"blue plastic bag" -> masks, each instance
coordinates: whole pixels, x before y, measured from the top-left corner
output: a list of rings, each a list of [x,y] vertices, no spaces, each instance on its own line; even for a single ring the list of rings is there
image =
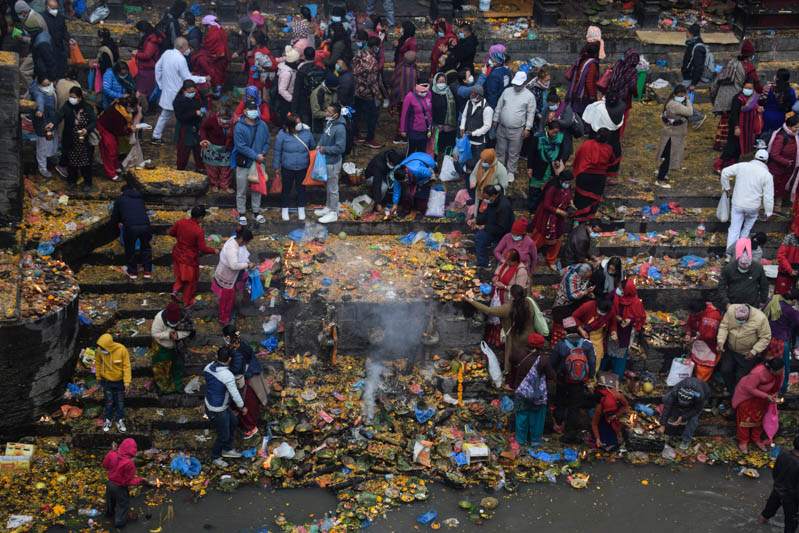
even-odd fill
[[[431,523],[438,515],[438,512],[434,510],[430,510],[417,518],[417,522],[418,522],[424,525]]]
[[[260,275],[256,267],[255,269],[248,271],[251,289],[251,301],[254,301],[263,296],[264,292],[264,289]]]
[[[298,243],[303,242],[304,230],[302,229],[296,229],[292,231],[286,236],[290,239]]]
[[[270,352],[274,351],[278,348],[279,342],[276,336],[272,335],[266,340],[260,342],[260,345],[268,351]]]
[[[689,254],[682,257],[679,264],[681,268],[685,268],[696,269],[700,268],[706,264],[706,260],[704,258],[694,255]]]
[[[180,473],[189,477],[190,478],[194,478],[201,472],[202,466],[198,459],[191,457],[187,457],[176,457],[171,461],[170,466],[171,471]]]
[[[501,411],[507,413],[512,411],[514,407],[514,402],[510,397],[506,395],[501,400],[500,405]]]
[[[571,462],[577,459],[579,455],[578,451],[573,449],[567,448],[563,449],[563,454],[564,460]]]
[[[642,412],[647,415],[652,417],[655,413],[653,409],[643,404],[639,403],[635,405],[635,410]]]
[[[411,245],[416,234],[416,232],[412,232],[398,239],[400,243],[400,244],[407,245]]]
[[[469,135],[467,134],[462,137],[456,139],[455,147],[455,151],[458,156],[458,161],[465,162],[472,158],[471,144],[469,140]]]
[[[659,272],[658,268],[654,266],[650,266],[647,273],[648,277],[654,280],[662,280],[663,278],[662,274]]]
[[[457,466],[462,466],[466,465],[468,461],[467,460],[466,455],[461,452],[457,453],[457,454],[453,452],[454,453],[451,453],[450,457],[456,465]]]
[[[425,423],[431,419],[434,413],[434,409],[428,409],[422,410],[417,407],[414,407],[415,415],[419,423]]]
[[[311,179],[322,182],[326,182],[328,178],[327,174],[326,161],[325,155],[322,153],[317,153],[315,160],[313,169]]]
[[[37,248],[37,254],[40,256],[50,256],[54,253],[54,248],[53,244],[49,241],[40,242]]]

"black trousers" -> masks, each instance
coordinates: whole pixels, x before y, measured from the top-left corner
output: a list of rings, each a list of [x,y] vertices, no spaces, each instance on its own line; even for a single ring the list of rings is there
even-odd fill
[[[660,181],[666,181],[666,176],[670,166],[671,139],[668,139],[663,151],[662,156],[663,160],[659,168],[657,178]]]
[[[566,426],[563,440],[566,442],[574,442],[579,440],[580,409],[582,409],[585,399],[585,388],[583,383],[571,383],[559,382],[557,388],[557,406],[555,410],[555,419],[562,424],[565,418]]]
[[[749,360],[745,359],[744,355],[739,354],[728,349],[725,349],[721,358],[719,371],[721,374],[728,392],[734,393],[735,388],[739,381],[752,370],[757,363],[761,362],[760,358],[756,357]]]
[[[113,517],[115,527],[124,527],[127,523],[131,500],[128,487],[124,487],[118,486],[110,481],[107,481],[106,488],[106,500],[105,513],[109,518]]]
[[[781,506],[785,514],[784,524],[784,533],[795,533],[799,524],[799,520],[797,520],[797,511],[799,511],[799,501],[791,499],[785,499],[775,490],[772,491],[761,514],[764,518],[769,519],[773,517]]]
[[[130,274],[137,274],[136,247],[136,241],[140,240],[140,262],[145,272],[152,272],[153,268],[152,261],[152,253],[151,242],[152,234],[149,226],[129,226],[125,225],[123,228],[123,236],[125,251],[125,263]]]

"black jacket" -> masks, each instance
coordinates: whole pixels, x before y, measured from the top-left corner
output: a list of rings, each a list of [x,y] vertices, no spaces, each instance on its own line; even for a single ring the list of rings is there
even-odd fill
[[[718,298],[722,305],[742,303],[758,308],[768,300],[769,284],[762,266],[758,261],[753,261],[748,272],[742,274],[738,269],[738,261],[734,260],[726,264],[722,269],[718,284]]]
[[[338,95],[339,101],[342,106],[354,107],[354,100],[355,80],[354,76],[350,70],[346,70],[339,74],[339,80]]]
[[[388,156],[391,152],[398,153],[395,149],[385,149],[380,152],[370,160],[366,168],[364,176],[367,178],[373,177],[377,180],[381,180],[388,176],[390,169],[388,168],[387,161]]]
[[[57,71],[54,51],[49,34],[41,32],[35,38],[31,47],[31,53],[34,65],[34,79],[38,79],[41,76],[45,77],[52,81],[57,80]]]
[[[572,229],[569,235],[565,249],[562,256],[563,262],[563,267],[575,264],[587,262],[589,256],[590,244],[590,237],[588,233],[588,226],[585,224],[580,224]]]
[[[514,221],[514,215],[511,202],[503,193],[500,193],[495,201],[487,205],[485,211],[477,213],[476,222],[478,226],[485,226],[485,231],[494,236],[500,238],[510,231]]]
[[[700,415],[711,392],[709,385],[704,381],[695,377],[689,377],[684,379],[667,392],[663,399],[664,408],[660,420],[661,425],[665,425],[671,417],[675,417],[682,416],[683,422]],[[695,393],[695,398],[689,407],[681,407],[678,402],[677,391],[682,388],[692,389]]]
[[[112,224],[122,223],[128,227],[141,226],[149,226],[150,224],[146,206],[141,194],[138,190],[130,187],[123,190],[122,195],[114,202],[112,214]]]
[[[54,16],[46,11],[42,15],[47,26],[51,39],[51,44],[55,52],[56,74],[58,78],[64,77],[66,71],[67,61],[69,54],[69,39],[71,38],[67,28],[64,15],[60,12]]]
[[[443,71],[468,69],[474,71],[474,60],[476,55],[479,42],[476,36],[472,34],[464,39],[459,40],[457,44],[451,48],[447,59]]]
[[[704,70],[706,55],[706,47],[696,45],[704,44],[700,37],[695,37],[686,41],[686,47],[682,63],[681,72],[684,80],[690,80],[691,84],[695,86],[699,84]]]
[[[202,100],[198,97],[188,98],[180,92],[173,101],[173,107],[176,119],[185,125],[189,125],[198,130],[202,122],[203,118],[197,115],[196,111],[200,110],[203,106]]]
[[[74,124],[77,113],[82,109],[84,113],[89,116],[89,122],[86,127],[87,132],[91,132],[97,129],[97,122],[95,113],[93,107],[83,99],[77,106],[73,106],[68,102],[63,105],[57,112],[53,120],[54,127],[57,127],[60,122],[64,121],[64,133],[60,139],[64,152],[70,152],[73,144],[73,135],[67,134],[69,130],[68,125]]]
[[[799,456],[786,449],[779,454],[772,470],[772,474],[774,482],[774,489],[780,496],[783,500],[796,501],[799,497]]]
[[[311,114],[310,97],[311,93],[319,84],[323,82],[326,76],[327,70],[314,64],[313,62],[307,62],[298,68],[295,80],[291,105],[291,112],[300,115],[304,124],[311,124]]]

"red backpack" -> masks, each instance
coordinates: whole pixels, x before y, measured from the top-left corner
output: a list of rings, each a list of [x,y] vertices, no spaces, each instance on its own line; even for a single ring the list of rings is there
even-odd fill
[[[588,359],[582,347],[585,340],[581,338],[576,346],[571,343],[566,337],[563,341],[570,350],[565,360],[565,379],[566,383],[583,383],[589,379],[588,372]]]

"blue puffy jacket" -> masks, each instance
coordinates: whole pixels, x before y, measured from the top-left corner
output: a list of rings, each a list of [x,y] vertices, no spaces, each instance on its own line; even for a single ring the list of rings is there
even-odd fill
[[[420,186],[430,181],[435,167],[435,158],[424,152],[417,152],[408,156],[399,164],[397,168],[405,167],[410,173],[406,182],[402,184],[396,181],[393,190],[393,204],[397,205],[401,198],[402,186]],[[425,197],[424,195],[419,197]]]
[[[120,82],[114,74],[113,69],[108,68],[103,75],[102,88],[103,86],[103,107],[108,108],[113,100],[124,97],[127,93]]]
[[[260,374],[262,370],[261,366],[250,344],[242,337],[238,348],[232,351],[232,355],[229,367],[230,371],[235,375],[244,375],[245,378]]]
[[[294,171],[304,170],[308,168],[310,161],[309,150],[313,150],[315,147],[313,136],[309,129],[304,129],[295,135],[287,133],[282,128],[277,135],[275,142],[273,158],[273,168],[277,169],[282,167]]]
[[[491,72],[486,79],[485,84],[485,98],[489,106],[495,109],[503,91],[510,85],[511,73],[509,69],[505,65],[492,68]]]

